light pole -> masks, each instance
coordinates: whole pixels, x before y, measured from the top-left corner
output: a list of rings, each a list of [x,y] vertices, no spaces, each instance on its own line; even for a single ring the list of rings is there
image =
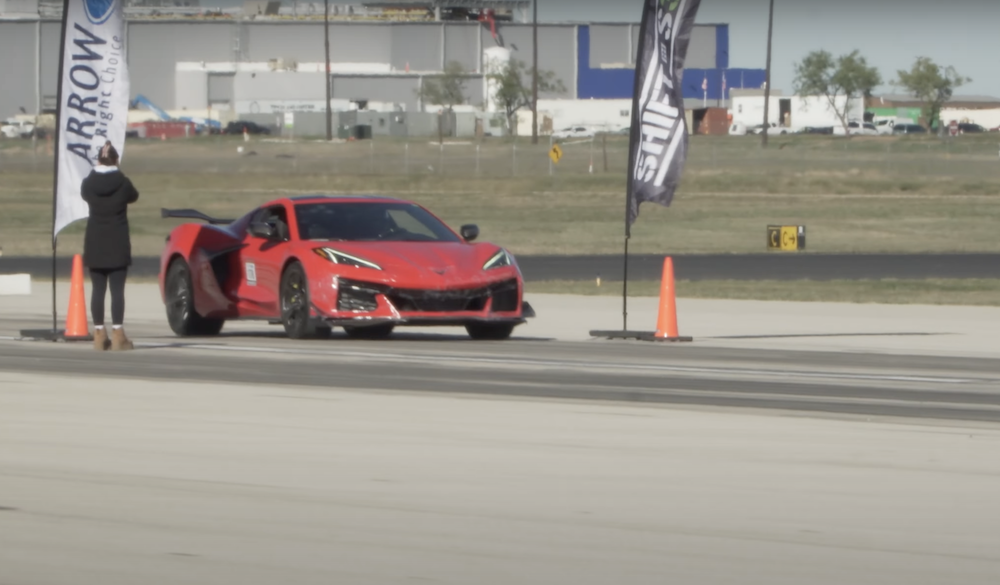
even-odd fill
[[[537,16],[538,4],[538,0],[533,0],[533,58],[532,81],[532,144],[538,144],[538,123],[537,119],[538,109],[538,20]]]
[[[324,25],[325,47],[325,75],[326,97],[326,138],[329,143],[333,138],[331,98],[331,79],[329,31],[329,0],[324,0]]]
[[[768,143],[769,123],[769,101],[771,86],[771,65],[774,0],[770,0],[767,42],[766,69],[765,78],[765,88],[764,121],[762,135],[762,147],[766,148]]]

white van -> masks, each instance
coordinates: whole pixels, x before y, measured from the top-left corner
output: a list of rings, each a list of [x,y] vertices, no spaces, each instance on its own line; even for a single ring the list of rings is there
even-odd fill
[[[31,136],[34,130],[34,124],[28,121],[11,118],[0,123],[0,135],[6,138],[26,138]]]

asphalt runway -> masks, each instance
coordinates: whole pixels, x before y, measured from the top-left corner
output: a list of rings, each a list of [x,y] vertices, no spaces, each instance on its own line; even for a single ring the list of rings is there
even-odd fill
[[[675,276],[682,280],[759,280],[908,279],[1000,278],[1000,254],[851,254],[774,253],[770,254],[696,255],[674,255]],[[599,276],[605,280],[621,281],[624,265],[621,254],[601,256],[518,256],[518,262],[527,281],[560,280],[592,280]],[[0,273],[28,273],[38,278],[50,277],[52,272],[51,258],[37,257],[0,257]],[[662,275],[663,255],[638,254],[629,256],[629,280],[658,280]],[[156,257],[135,257],[131,273],[135,277],[155,277],[158,273],[160,260]],[[71,257],[59,257],[57,261],[56,275],[68,279],[71,269]]]
[[[197,341],[151,335],[138,328],[141,346],[135,353],[95,355],[86,345],[7,341],[0,344],[0,371],[194,382],[226,382],[253,385],[292,385],[319,389],[356,388],[372,390],[502,396],[788,410],[815,413],[1000,422],[1000,360],[945,357],[867,356],[834,353],[653,346],[641,343],[578,343],[517,340],[495,343],[473,343],[459,336],[399,332],[392,340],[366,343],[341,337],[320,341],[291,341],[279,333],[236,333]]]
[[[165,326],[153,284],[135,286],[129,332],[139,347],[131,353],[95,353],[89,344],[14,340],[20,328],[44,325],[45,293],[0,308],[0,455],[0,583],[61,585],[304,584],[592,585],[679,582],[705,584],[954,583],[992,585],[1000,580],[1000,503],[1000,358],[894,354],[863,350],[887,335],[924,335],[901,326],[921,326],[938,348],[974,347],[977,337],[937,335],[934,323],[876,324],[870,333],[847,330],[854,352],[561,339],[559,324],[582,310],[564,297],[539,299],[549,324],[502,342],[473,342],[460,332],[401,330],[385,341],[353,341],[337,331],[329,340],[295,341],[265,323],[235,323],[218,337],[178,339]],[[712,313],[736,305],[714,302]]]
[[[135,352],[96,354],[87,345],[0,340],[0,583],[49,585],[300,584],[600,585],[619,583],[658,585],[670,581],[705,584],[954,583],[992,585],[1000,579],[999,476],[1000,360],[833,354],[532,340],[477,344],[446,335],[404,334],[394,341],[361,343],[340,338],[302,343],[252,331],[213,339],[177,341],[152,328],[136,328],[142,343]]]

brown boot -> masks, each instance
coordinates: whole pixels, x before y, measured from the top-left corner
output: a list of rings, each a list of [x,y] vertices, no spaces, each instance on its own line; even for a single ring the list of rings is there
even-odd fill
[[[116,328],[118,329],[113,329],[111,339],[111,349],[114,351],[120,351],[131,350],[135,347],[132,342],[126,336],[123,328]]]
[[[95,329],[94,338],[94,349],[98,351],[107,351],[111,346],[111,342],[107,335],[107,331],[104,327]]]

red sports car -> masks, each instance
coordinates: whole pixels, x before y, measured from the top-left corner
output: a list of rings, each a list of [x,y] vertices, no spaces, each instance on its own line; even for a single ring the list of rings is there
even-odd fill
[[[291,338],[325,337],[333,326],[342,326],[351,337],[386,338],[397,325],[462,325],[473,339],[503,339],[535,312],[523,300],[523,278],[512,254],[490,243],[472,243],[480,232],[475,225],[464,225],[458,234],[422,206],[408,201],[378,196],[300,196],[272,201],[235,220],[214,219],[194,210],[162,210],[162,217],[196,219],[204,223],[184,223],[171,231],[161,258],[160,285],[170,327],[180,336],[213,335],[220,332],[226,319],[257,319],[281,324]]]

